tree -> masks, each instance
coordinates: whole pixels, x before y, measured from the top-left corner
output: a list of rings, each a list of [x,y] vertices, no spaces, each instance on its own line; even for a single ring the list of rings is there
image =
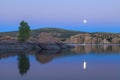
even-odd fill
[[[28,38],[29,40],[30,34],[30,28],[28,24],[27,23],[27,22],[22,21],[20,22],[19,33],[19,37],[18,37],[20,42],[21,40],[23,42],[27,40]]]

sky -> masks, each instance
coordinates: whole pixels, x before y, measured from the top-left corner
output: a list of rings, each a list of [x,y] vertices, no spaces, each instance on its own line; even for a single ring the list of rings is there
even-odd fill
[[[82,31],[93,32],[116,32],[116,33],[120,32],[120,0],[0,0],[0,32],[13,31],[14,31],[18,30],[19,24],[22,20],[27,21],[32,30],[33,29],[44,28],[48,27],[61,28],[65,29]],[[87,20],[87,23],[83,23],[84,20]]]

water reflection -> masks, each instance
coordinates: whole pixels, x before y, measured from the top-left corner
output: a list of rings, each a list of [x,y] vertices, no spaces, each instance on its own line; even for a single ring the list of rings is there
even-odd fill
[[[30,64],[28,56],[25,54],[19,54],[18,57],[18,64],[19,72],[21,75],[25,75],[23,74],[27,73],[28,69],[29,71],[30,65]]]
[[[87,64],[85,60],[83,63],[83,69],[86,70],[86,69]]]
[[[45,64],[50,62],[56,58],[61,57],[69,56],[74,55],[79,55],[89,53],[97,53],[95,54],[99,53],[97,54],[103,53],[101,54],[110,53],[108,54],[113,53],[120,53],[120,45],[76,45],[74,49],[68,50],[63,50],[61,51],[57,50],[41,51],[9,51],[3,50],[5,51],[0,51],[0,59],[2,59],[14,56],[18,56],[18,67],[20,75],[23,75],[27,73],[30,68],[30,64],[28,55],[33,55],[40,64]],[[83,68],[85,71],[87,67],[87,63],[85,60],[83,63]]]
[[[40,53],[35,54],[36,60],[41,63],[43,64],[47,63],[51,61],[56,57],[60,55],[60,51],[58,50],[48,50],[44,51],[45,50],[38,52]]]
[[[74,49],[71,50],[75,53],[79,53],[77,54],[82,53],[120,53],[120,45],[109,45],[105,44],[107,45],[76,45]]]

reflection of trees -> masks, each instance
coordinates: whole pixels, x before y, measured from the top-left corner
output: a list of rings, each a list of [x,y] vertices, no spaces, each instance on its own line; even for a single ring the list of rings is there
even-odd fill
[[[19,72],[22,76],[23,74],[24,76],[25,72],[26,74],[29,69],[30,67],[29,58],[25,55],[27,54],[22,54],[18,55],[18,64]]]
[[[37,51],[33,51],[29,50],[31,51],[26,50],[22,51],[24,50],[0,50],[0,58],[3,59],[1,58],[6,58],[14,56],[18,56],[16,55],[23,53],[27,53],[28,55],[32,55],[36,53],[37,53]]]

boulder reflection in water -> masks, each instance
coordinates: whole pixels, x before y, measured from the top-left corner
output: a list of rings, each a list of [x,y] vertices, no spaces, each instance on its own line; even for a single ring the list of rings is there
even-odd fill
[[[36,60],[41,63],[44,64],[49,62],[54,59],[54,57],[60,56],[59,55],[60,51],[58,50],[42,50],[44,51],[40,51],[40,52],[36,54]]]

